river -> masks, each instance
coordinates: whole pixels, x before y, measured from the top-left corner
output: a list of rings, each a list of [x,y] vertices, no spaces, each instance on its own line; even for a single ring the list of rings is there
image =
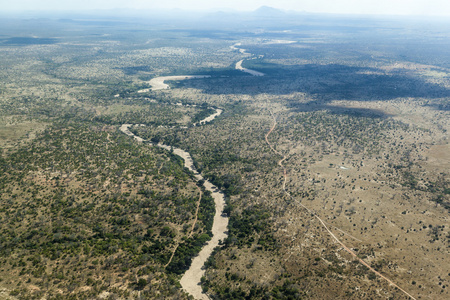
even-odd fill
[[[228,218],[223,215],[223,211],[225,203],[224,194],[215,186],[209,181],[204,179],[202,175],[195,169],[191,155],[182,149],[159,143],[155,145],[169,151],[173,150],[173,153],[184,159],[184,166],[194,173],[195,178],[197,181],[204,180],[204,186],[206,190],[210,191],[215,203],[215,214],[212,229],[213,237],[202,249],[196,257],[194,258],[190,267],[183,276],[180,281],[182,288],[196,299],[205,300],[209,299],[202,291],[200,283],[201,277],[205,274],[205,270],[202,267],[213,251],[219,244],[220,240],[224,241],[227,235]],[[123,133],[135,139],[139,142],[146,142],[143,138],[137,136],[130,131],[130,128],[136,125],[130,124],[124,124],[119,128]],[[215,113],[195,124],[202,125],[211,121],[223,112],[217,108]]]
[[[169,85],[164,82],[166,81],[175,80],[196,79],[203,78],[207,78],[212,77],[209,75],[183,75],[179,76],[166,76],[158,77],[151,79],[148,83],[150,84],[151,88],[143,89],[138,91],[138,93],[143,93],[147,92],[152,91],[167,89],[169,88]]]
[[[201,278],[205,273],[204,264],[213,252],[214,248],[218,246],[220,240],[224,241],[227,235],[228,218],[223,215],[223,211],[225,203],[224,194],[215,186],[209,181],[204,179],[202,175],[195,169],[191,155],[182,149],[159,143],[155,146],[168,150],[184,159],[184,166],[194,173],[196,181],[204,180],[204,186],[206,190],[210,191],[215,203],[215,214],[212,229],[213,237],[202,249],[197,256],[193,259],[190,267],[182,277],[180,281],[182,288],[196,299],[201,300],[209,300],[208,296],[202,292],[201,283]],[[140,90],[137,93],[143,93],[158,90],[167,89],[170,87],[164,82],[167,80],[179,80],[199,78],[209,78],[209,75],[187,75],[185,76],[174,76],[156,77],[149,81],[151,88]],[[130,131],[130,128],[136,125],[130,124],[124,124],[119,128],[123,133],[135,139],[139,142],[146,142],[143,138],[137,136]],[[196,126],[201,126],[211,121],[221,114],[224,110],[215,108],[216,112],[202,120],[192,125]],[[254,76],[264,76],[265,74],[260,72],[242,67],[243,60],[237,62],[235,68],[248,73]],[[241,49],[241,53],[246,54],[245,49]]]
[[[250,74],[254,76],[264,76],[265,74],[261,72],[249,69],[242,67],[242,64],[244,60],[241,60],[237,62],[235,66],[236,69]]]

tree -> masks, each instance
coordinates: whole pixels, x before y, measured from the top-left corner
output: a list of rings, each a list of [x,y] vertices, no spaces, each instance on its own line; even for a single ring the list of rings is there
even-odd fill
[[[137,283],[137,289],[140,290],[144,289],[144,288],[147,284],[147,280],[143,279],[145,278],[140,278]]]

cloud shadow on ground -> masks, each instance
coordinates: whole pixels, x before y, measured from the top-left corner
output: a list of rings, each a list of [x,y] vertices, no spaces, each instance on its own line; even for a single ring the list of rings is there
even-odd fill
[[[413,77],[405,72],[396,74],[383,74],[379,69],[357,67],[341,65],[317,65],[283,66],[272,64],[255,65],[260,66],[254,69],[267,75],[259,77],[249,75],[236,77],[232,76],[224,78],[210,74],[214,77],[206,80],[188,81],[183,83],[185,87],[201,88],[205,93],[218,94],[236,94],[249,95],[268,94],[281,96],[297,92],[306,93],[323,104],[335,100],[366,101],[392,100],[398,98],[423,98],[432,99],[450,97],[450,90],[440,85],[427,82],[417,77]]]

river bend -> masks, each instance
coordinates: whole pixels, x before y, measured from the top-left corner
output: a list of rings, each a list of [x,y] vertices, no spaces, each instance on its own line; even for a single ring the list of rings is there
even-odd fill
[[[190,267],[183,276],[180,281],[182,288],[196,299],[203,300],[208,300],[207,295],[202,292],[200,281],[205,272],[203,268],[204,264],[212,253],[215,247],[219,246],[219,241],[225,239],[227,235],[228,218],[222,214],[225,204],[224,194],[215,186],[211,182],[207,180],[195,169],[191,155],[182,149],[158,143],[159,144],[152,144],[169,151],[173,150],[173,153],[184,159],[184,166],[194,173],[195,178],[197,181],[204,180],[204,186],[206,190],[210,191],[215,203],[215,214],[212,229],[213,237],[202,249],[197,256],[193,259]],[[119,128],[123,133],[133,138],[139,142],[144,142],[144,139],[134,134],[129,130],[134,124],[124,124]],[[219,109],[216,109],[216,113],[198,122],[199,126],[211,121],[223,111]]]

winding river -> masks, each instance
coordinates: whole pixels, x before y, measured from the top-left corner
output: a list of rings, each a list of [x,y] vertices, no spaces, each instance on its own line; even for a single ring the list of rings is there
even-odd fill
[[[168,76],[158,77],[151,79],[148,83],[150,84],[151,88],[139,90],[138,93],[143,93],[151,91],[167,89],[169,89],[169,85],[165,83],[165,81],[176,80],[194,79],[199,78],[207,78],[212,77],[209,75],[183,75],[179,76]]]
[[[193,259],[190,267],[182,277],[180,281],[182,288],[196,299],[201,300],[209,300],[208,296],[202,292],[201,283],[201,278],[205,273],[204,264],[212,253],[215,247],[219,246],[219,241],[224,240],[227,236],[228,218],[222,214],[224,208],[225,202],[224,194],[215,186],[211,182],[207,180],[195,169],[191,155],[187,152],[181,149],[159,143],[152,145],[168,150],[184,159],[184,166],[194,173],[196,181],[204,180],[204,186],[206,190],[210,191],[215,203],[215,214],[212,229],[213,237],[202,249],[197,256]],[[173,76],[157,77],[152,79],[148,82],[151,88],[139,90],[138,93],[143,93],[151,91],[167,89],[170,87],[164,81],[175,80],[181,80],[199,78],[209,78],[209,75],[188,75],[184,76]],[[139,142],[146,142],[143,138],[137,136],[130,131],[130,127],[142,125],[124,124],[119,128],[123,133],[133,138]],[[215,113],[198,122],[193,124],[193,126],[200,126],[212,121],[224,111],[215,107]],[[236,69],[250,74],[254,76],[264,76],[265,74],[260,72],[242,67],[243,59],[235,64]],[[243,54],[247,54],[245,49],[238,49]],[[240,46],[238,43],[236,46]]]
[[[202,292],[201,283],[201,278],[205,273],[204,264],[213,252],[214,248],[218,246],[220,241],[225,239],[227,235],[228,218],[222,214],[224,208],[225,202],[224,194],[209,181],[204,179],[202,175],[195,169],[191,155],[187,152],[181,149],[159,143],[152,145],[168,150],[181,157],[184,161],[184,166],[193,172],[194,176],[197,181],[204,180],[204,186],[206,190],[210,191],[215,203],[215,212],[212,229],[213,237],[202,249],[197,256],[193,259],[190,267],[181,278],[180,282],[182,287],[185,291],[196,299],[201,300],[209,300],[208,296]],[[416,299],[393,282],[375,270],[363,260],[358,258],[352,250],[346,246],[329,230],[324,221],[300,203],[300,205],[310,212],[317,218],[332,237],[348,252],[359,260],[364,265],[380,277],[384,279],[391,284],[413,299]],[[158,77],[149,81],[151,88],[138,91],[140,93],[157,90],[167,89],[170,87],[163,81],[170,80],[179,80],[195,78],[206,78],[210,75],[199,75],[189,76],[174,76]],[[146,142],[143,138],[137,136],[130,131],[131,126],[141,126],[143,125],[124,124],[119,128],[123,133],[135,139],[139,142]],[[221,114],[223,110],[215,108],[216,112],[198,122],[193,124],[193,126],[201,126],[211,121]],[[235,68],[255,76],[264,76],[265,74],[260,72],[242,67],[243,59],[236,63]],[[266,135],[265,138],[270,147],[275,153],[279,154],[268,141],[268,137],[277,124],[274,118],[274,125]],[[240,43],[230,46],[234,50],[238,50],[243,54],[248,54],[245,49],[239,49]],[[289,196],[291,195],[285,190],[286,174],[286,170],[284,176],[283,190]],[[283,168],[284,158],[277,163]],[[294,41],[277,41],[277,43],[286,42],[290,43]],[[347,169],[341,165],[340,169]]]
[[[244,72],[248,73],[254,76],[264,76],[265,74],[261,72],[254,70],[249,69],[242,67],[242,64],[244,60],[241,60],[237,62],[235,66],[236,69],[241,71]]]
[[[235,69],[240,71],[245,72],[254,76],[264,76],[265,74],[261,72],[243,67],[242,65],[244,61],[244,59],[242,59],[235,64]],[[252,54],[248,53],[246,49],[238,48],[239,47],[243,44],[240,43],[237,43],[232,46],[229,47],[233,50],[238,50],[241,54],[250,55]]]
[[[197,181],[204,180],[204,186],[206,190],[210,191],[215,203],[215,214],[212,229],[213,237],[202,249],[196,257],[194,258],[190,267],[183,276],[180,281],[182,288],[196,299],[205,300],[210,299],[202,291],[200,281],[205,272],[202,268],[207,259],[212,253],[214,248],[219,245],[219,241],[226,239],[227,233],[228,218],[222,214],[224,208],[225,202],[224,194],[215,186],[209,181],[204,179],[204,177],[195,169],[191,155],[187,152],[181,149],[159,143],[155,145],[168,151],[173,150],[173,153],[184,159],[184,166],[194,173],[195,178]],[[119,128],[123,133],[135,139],[139,142],[146,142],[143,138],[137,136],[130,131],[130,128],[134,126],[140,126],[142,125],[124,124]],[[202,125],[211,121],[223,111],[217,108],[215,113],[195,124]]]

